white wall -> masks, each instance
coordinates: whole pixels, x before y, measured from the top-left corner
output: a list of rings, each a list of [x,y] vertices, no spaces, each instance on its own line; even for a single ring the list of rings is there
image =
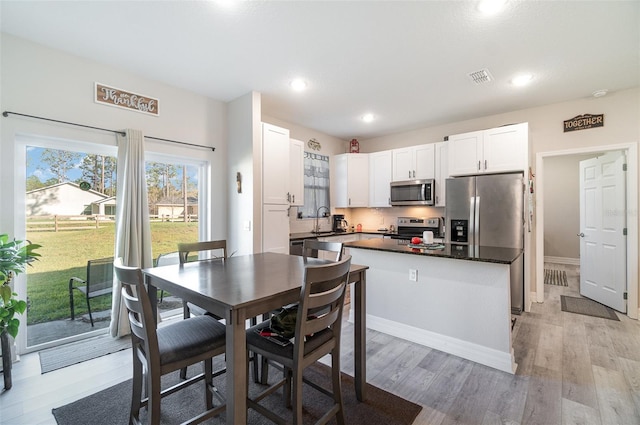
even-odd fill
[[[544,230],[544,257],[556,257],[577,260],[580,255],[580,241],[577,235],[580,231],[579,220],[579,162],[596,156],[592,154],[575,155],[552,157],[545,159],[544,166],[545,171],[544,188],[544,215],[545,219]]]
[[[204,146],[215,147],[217,151],[146,140],[146,150],[184,158],[207,159],[211,160],[211,197],[212,237],[226,238],[227,207],[226,202],[226,105],[218,101],[56,50],[5,34],[0,34],[0,85],[2,89],[0,96],[0,110],[15,112],[116,130],[131,128],[139,129],[148,136],[177,140]],[[10,205],[20,189],[21,167],[14,164],[16,156],[14,142],[17,134],[25,134],[115,146],[115,134],[10,115],[9,119],[0,116],[0,162],[0,199],[4,199],[4,205]],[[159,98],[160,115],[156,117],[136,112],[93,103],[94,82],[99,82],[122,89]],[[16,205],[14,209],[0,208],[0,229],[21,237],[24,230],[17,225],[16,214],[23,214],[24,205]]]

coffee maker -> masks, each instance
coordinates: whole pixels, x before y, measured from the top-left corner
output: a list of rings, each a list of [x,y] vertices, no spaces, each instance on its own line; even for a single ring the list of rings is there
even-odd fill
[[[333,217],[332,231],[337,233],[346,232],[348,228],[348,224],[346,220],[344,219],[345,215],[343,214],[334,214]]]

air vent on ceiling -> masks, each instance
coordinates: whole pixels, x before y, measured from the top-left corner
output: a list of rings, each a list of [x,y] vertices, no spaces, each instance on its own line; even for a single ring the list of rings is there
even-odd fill
[[[469,78],[476,84],[481,84],[489,82],[493,80],[493,78],[489,72],[489,70],[485,68],[468,74]]]

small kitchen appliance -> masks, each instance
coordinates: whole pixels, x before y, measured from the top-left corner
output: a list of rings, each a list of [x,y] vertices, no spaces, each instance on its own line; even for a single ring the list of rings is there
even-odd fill
[[[332,231],[338,233],[347,232],[348,227],[348,223],[347,222],[344,218],[344,214],[334,214],[333,217]]]

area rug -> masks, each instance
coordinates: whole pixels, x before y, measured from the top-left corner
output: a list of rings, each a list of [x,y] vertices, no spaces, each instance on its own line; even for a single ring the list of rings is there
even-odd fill
[[[65,367],[126,349],[131,347],[131,342],[130,337],[124,337],[116,339],[109,336],[98,337],[67,344],[57,347],[40,351],[39,354],[42,374]]]
[[[544,284],[560,286],[568,286],[568,283],[566,271],[550,269],[544,269]]]
[[[595,301],[585,298],[572,297],[561,295],[561,309],[562,311],[603,318],[618,321],[620,321],[614,310]]]
[[[365,402],[360,402],[356,400],[353,377],[342,373],[343,398],[346,423],[351,424],[382,425],[411,425],[423,407],[367,383]],[[128,424],[131,392],[131,381],[129,380],[52,411],[58,425],[75,425],[80,424],[107,425]],[[199,382],[185,389],[163,399],[161,423],[166,425],[180,423],[204,411],[203,383]],[[327,409],[328,397],[305,384],[303,390],[304,423],[315,423]],[[318,362],[306,369],[304,376],[326,388],[330,388],[330,368]],[[267,408],[286,418],[291,418],[291,410],[285,409],[281,389],[260,402]],[[258,425],[272,424],[273,423],[250,409],[248,413],[248,423]],[[168,387],[179,380],[178,372],[162,377],[163,387]],[[225,374],[213,380],[216,386],[224,395]],[[255,383],[250,379],[249,394],[255,394],[265,387]],[[269,383],[280,377],[282,372],[270,367]],[[221,417],[210,419],[207,424],[226,424],[223,413]],[[198,372],[199,366],[189,367],[189,376]],[[146,423],[146,409],[141,409],[141,422]]]

